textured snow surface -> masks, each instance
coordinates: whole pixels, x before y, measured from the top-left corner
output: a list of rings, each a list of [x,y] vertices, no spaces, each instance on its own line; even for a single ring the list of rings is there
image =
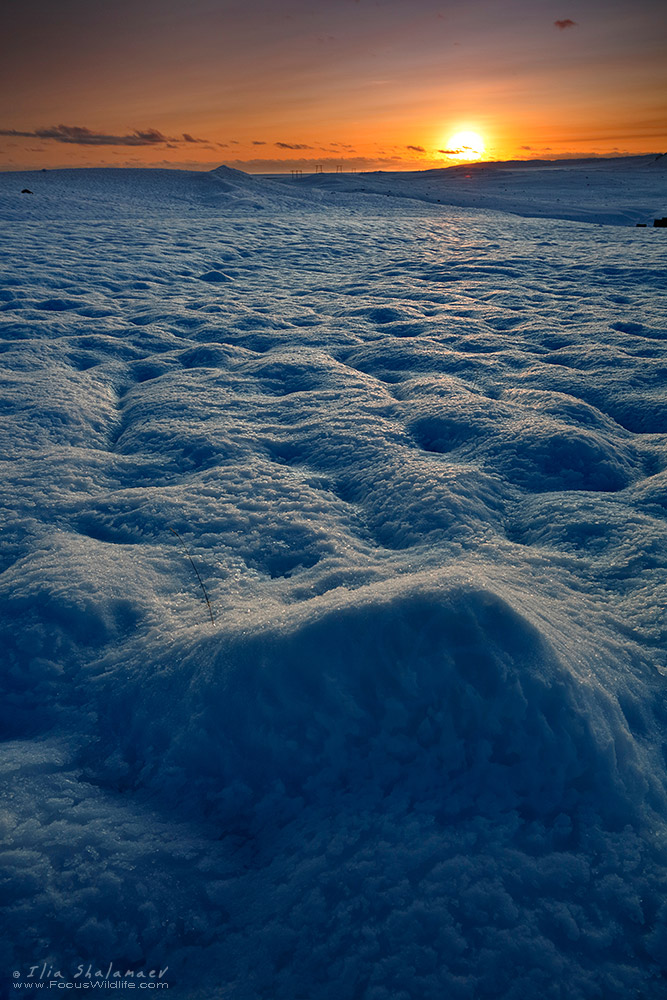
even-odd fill
[[[527,217],[531,205],[487,188],[487,209],[444,206],[424,193],[429,175],[362,177],[295,182],[253,178],[223,168],[210,174],[151,171],[77,171],[0,176],[1,249],[6,263],[0,279],[2,724],[4,928],[0,977],[45,961],[67,971],[81,962],[164,969],[177,996],[242,1000],[576,1000],[667,997],[666,581],[667,555],[667,323],[665,230]],[[586,206],[585,165],[539,185],[539,203],[555,216],[565,186]],[[631,163],[636,200],[660,216],[664,170]],[[172,529],[182,535],[210,595],[213,626],[191,563]],[[609,185],[603,221],[628,220]]]

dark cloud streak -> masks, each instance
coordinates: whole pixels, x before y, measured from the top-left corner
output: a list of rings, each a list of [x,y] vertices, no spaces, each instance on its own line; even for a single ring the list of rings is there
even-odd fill
[[[144,130],[136,129],[130,134],[119,136],[96,132],[86,127],[60,124],[30,131],[23,131],[12,129],[0,129],[0,135],[54,141],[67,144],[89,146],[126,146],[133,147],[165,144],[172,148],[183,143],[196,144],[209,142],[208,140],[195,138],[186,133],[182,133],[182,139],[166,136],[157,129],[149,128]]]
[[[561,30],[564,30],[576,26],[578,23],[568,18],[567,19],[557,20],[554,22],[554,26]]]

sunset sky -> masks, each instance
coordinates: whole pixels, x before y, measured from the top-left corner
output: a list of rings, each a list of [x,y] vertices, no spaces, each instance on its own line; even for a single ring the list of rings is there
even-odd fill
[[[0,12],[0,170],[68,166],[165,166],[209,169],[221,163],[255,172],[301,169],[415,169],[450,165],[462,157],[493,159],[629,154],[667,151],[667,2],[661,0],[389,0],[22,0],[9,0]],[[461,131],[477,135],[484,152],[460,136]]]

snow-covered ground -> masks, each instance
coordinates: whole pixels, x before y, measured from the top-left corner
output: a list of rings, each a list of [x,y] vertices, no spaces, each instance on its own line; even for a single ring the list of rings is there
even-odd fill
[[[161,970],[176,996],[244,1000],[570,1000],[667,997],[667,649],[667,388],[666,232],[650,225],[667,211],[664,165],[653,158],[642,162],[464,168],[442,173],[263,179],[236,173],[90,170],[0,175],[1,452],[0,612],[4,634],[2,716],[4,930],[0,974],[11,996],[50,966],[75,983],[77,969]],[[211,597],[209,613],[183,540]]]
[[[618,225],[652,225],[655,217],[664,216],[667,197],[667,154],[597,160],[547,161],[521,161],[502,163],[482,163],[411,173],[318,174],[301,178],[300,183],[322,190],[401,197],[463,207],[498,209],[524,216],[554,218]]]

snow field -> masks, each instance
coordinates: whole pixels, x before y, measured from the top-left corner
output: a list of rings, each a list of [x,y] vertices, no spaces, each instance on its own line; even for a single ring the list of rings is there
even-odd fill
[[[664,251],[659,232],[513,217],[502,212],[446,208],[402,197],[301,187],[239,176],[100,171],[32,177],[33,202],[16,200],[0,177],[8,263],[0,289],[3,466],[0,607],[6,643],[3,696],[7,921],[3,968],[92,960],[169,965],[179,995],[248,998],[665,997],[665,563],[665,369]],[[191,567],[170,527],[181,533],[206,583],[217,623],[212,627]]]

